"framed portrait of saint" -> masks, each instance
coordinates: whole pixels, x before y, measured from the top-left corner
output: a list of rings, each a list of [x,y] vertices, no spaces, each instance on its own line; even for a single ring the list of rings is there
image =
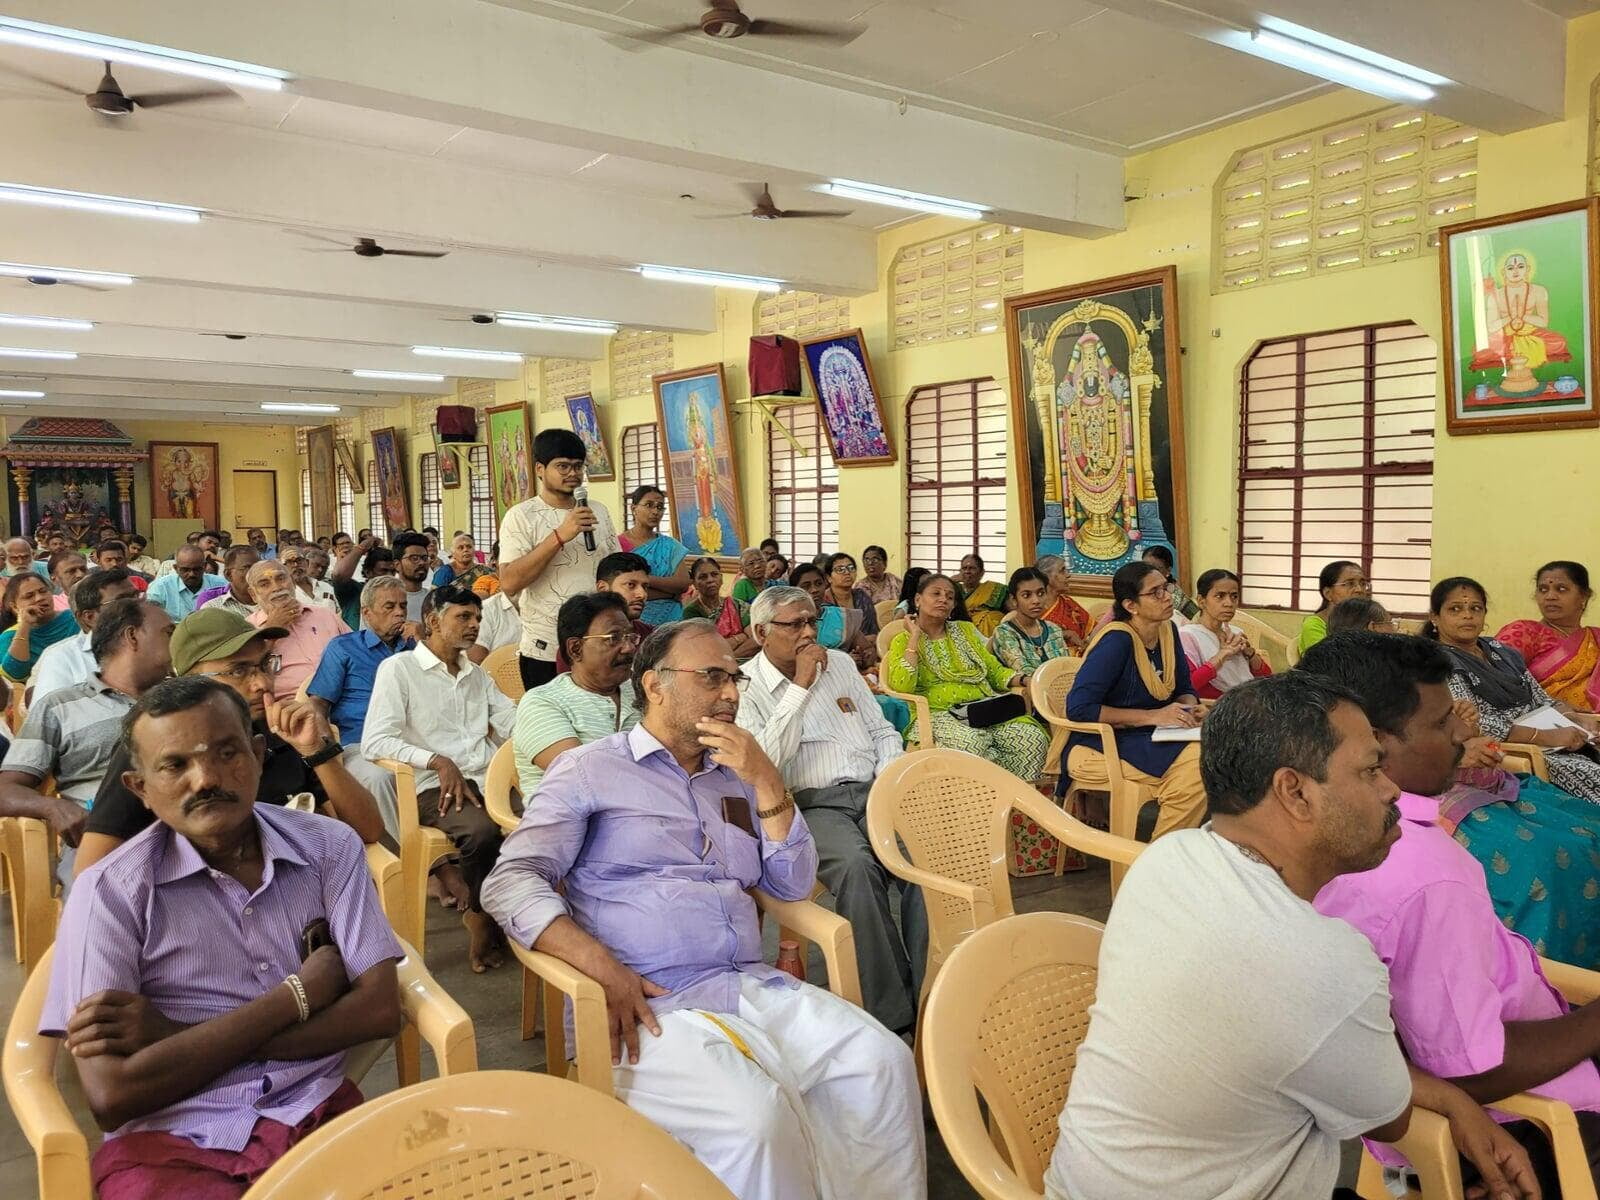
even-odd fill
[[[405,472],[396,430],[392,426],[372,430],[371,437],[374,454],[375,485],[382,501],[385,521],[392,534],[412,525],[407,496]]]
[[[738,481],[723,367],[720,363],[652,376],[674,533],[692,554],[736,558],[745,544],[746,530]]]
[[[219,444],[192,442],[178,443],[151,441],[149,445],[153,519],[158,520],[177,519],[194,520],[201,528],[216,529],[219,523]]]
[[[1447,226],[1440,235],[1447,429],[1451,435],[1600,426],[1594,371],[1600,344],[1595,325],[1599,199],[1591,198]]]
[[[1188,547],[1176,268],[1165,267],[1007,299],[1005,312],[1011,377],[1011,429],[1019,464],[1024,547],[1031,560],[1049,554],[1062,557],[1086,594],[1110,595],[1110,575],[1157,544],[1172,551],[1180,579],[1193,572]]]
[[[313,529],[301,532],[308,537],[330,536],[335,530],[337,519],[337,494],[335,432],[332,424],[308,429],[306,433],[307,458],[311,493],[311,510]]]
[[[598,482],[612,481],[616,478],[615,469],[609,457],[600,424],[593,396],[588,393],[566,397],[565,402],[573,429],[584,443],[586,454],[585,474],[588,480]]]
[[[836,465],[846,467],[893,463],[895,454],[873,370],[861,331],[857,329],[802,342],[802,351]]]

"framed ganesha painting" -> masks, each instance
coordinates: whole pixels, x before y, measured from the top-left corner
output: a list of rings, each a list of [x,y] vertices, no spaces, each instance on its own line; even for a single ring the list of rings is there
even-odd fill
[[[861,331],[857,329],[802,342],[802,350],[836,465],[843,467],[890,463],[896,458],[884,413],[882,401]]]

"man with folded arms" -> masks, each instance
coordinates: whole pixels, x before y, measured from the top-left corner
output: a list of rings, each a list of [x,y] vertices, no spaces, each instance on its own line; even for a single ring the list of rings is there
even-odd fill
[[[1213,818],[1208,826],[1171,833],[1140,853],[1117,893],[1100,948],[1096,990],[1045,1185],[1049,1200],[1115,1200],[1202,1196],[1218,1200],[1324,1200],[1339,1175],[1340,1142],[1362,1134],[1383,1142],[1404,1136],[1414,1103],[1446,1115],[1457,1144],[1483,1174],[1490,1197],[1538,1197],[1527,1154],[1462,1090],[1408,1065],[1395,1035],[1386,970],[1366,939],[1347,924],[1319,915],[1309,903],[1330,879],[1380,865],[1399,837],[1398,789],[1382,772],[1382,749],[1353,694],[1297,671],[1253,681],[1228,691],[1206,719],[1200,766]]]
[[[380,906],[357,836],[336,820],[256,803],[263,745],[237,692],[209,680],[182,677],[159,684],[127,715],[126,738],[132,754],[125,781],[157,819],[117,855],[83,871],[63,911],[40,1033],[65,1038],[91,1110],[107,1137],[92,1160],[93,1181],[100,1200],[221,1200],[240,1196],[276,1160],[315,1128],[359,1103],[362,1095],[343,1075],[344,1052],[367,1041],[395,1036],[403,1020],[394,963],[403,955]]]
[[[287,567],[280,561],[259,561],[248,572],[248,582],[259,610],[247,619],[258,628],[277,627],[286,631],[273,645],[273,651],[280,657],[280,667],[274,683],[274,695],[281,700],[291,699],[316,670],[326,647],[336,637],[351,631],[338,614],[319,604],[311,604],[297,588]]]
[[[920,1200],[927,1195],[923,1126],[914,1066],[907,1046],[856,1006],[763,963],[755,904],[746,889],[759,886],[780,899],[806,900],[816,882],[816,849],[781,775],[750,734],[734,723],[743,676],[728,644],[709,621],[689,620],[656,629],[635,654],[632,685],[642,714],[637,727],[564,752],[551,768],[484,887],[485,906],[520,944],[560,958],[597,980],[606,993],[616,1096],[684,1142],[741,1200]]]
[[[82,633],[53,644],[42,651],[29,678],[32,693],[30,703],[36,705],[52,692],[86,681],[97,667],[91,649],[92,633],[101,611],[115,600],[138,595],[127,569],[119,568],[111,571],[95,571],[85,574],[73,585],[70,600]]]

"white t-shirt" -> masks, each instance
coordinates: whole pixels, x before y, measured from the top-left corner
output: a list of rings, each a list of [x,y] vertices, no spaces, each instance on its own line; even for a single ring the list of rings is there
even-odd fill
[[[556,621],[561,604],[568,598],[596,590],[595,571],[601,558],[621,548],[609,514],[602,503],[592,500],[588,503],[598,519],[594,530],[595,550],[586,550],[581,534],[558,550],[542,572],[518,597],[522,628],[519,654],[524,657],[552,662],[557,658]],[[507,510],[500,529],[500,561],[507,564],[531,552],[565,521],[572,510],[554,508],[536,495]]]
[[[518,611],[504,591],[493,594],[483,600],[479,635],[476,644],[492,651],[506,645],[518,644],[521,636],[521,625]]]
[[[1206,828],[1170,833],[1143,853],[1128,873],[1107,922],[1088,1034],[1079,1051],[1056,1146],[1046,1177],[1046,1195],[1054,1200],[1133,1200],[1195,1196],[1227,1200],[1299,1200],[1330,1195],[1339,1171],[1339,1143],[1395,1119],[1408,1105],[1412,1090],[1391,1019],[1387,972],[1366,938],[1345,922],[1325,918],[1289,890],[1272,868],[1246,858],[1236,846]]]

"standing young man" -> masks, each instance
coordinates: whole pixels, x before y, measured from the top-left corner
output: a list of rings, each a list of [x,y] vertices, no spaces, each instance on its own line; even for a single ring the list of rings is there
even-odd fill
[[[507,510],[501,526],[499,576],[503,590],[518,594],[523,633],[519,647],[521,674],[525,687],[531,688],[551,680],[557,672],[557,615],[566,598],[593,590],[597,563],[620,547],[609,512],[598,502],[578,506],[573,492],[584,482],[585,448],[579,436],[570,430],[550,429],[537,434],[533,444],[534,473],[538,486],[537,494]]]

